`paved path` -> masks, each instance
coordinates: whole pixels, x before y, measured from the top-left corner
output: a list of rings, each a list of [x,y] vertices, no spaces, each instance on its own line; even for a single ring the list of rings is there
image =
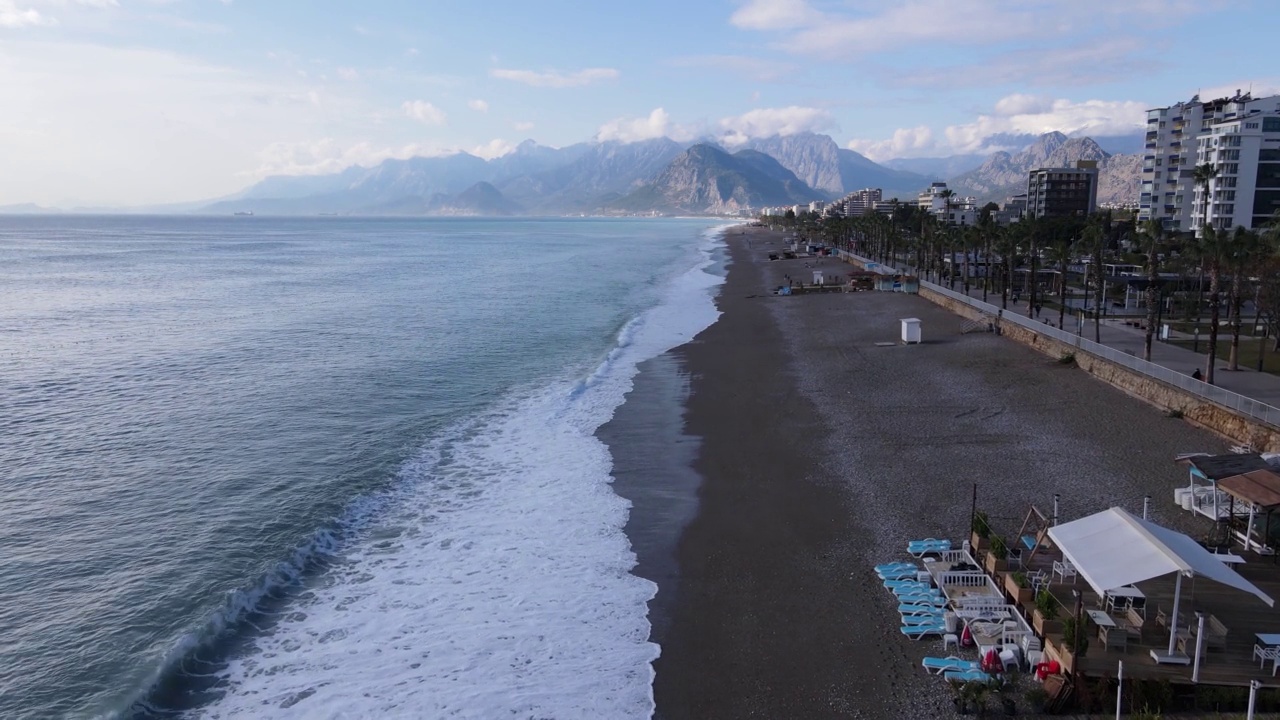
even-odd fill
[[[1215,379],[1216,386],[1276,407],[1280,407],[1280,376],[1247,369],[1228,371],[1225,357],[1220,357]],[[1198,368],[1203,372],[1208,356],[1179,346],[1157,341],[1153,344],[1152,361],[1171,370],[1188,375]],[[1101,343],[1140,358],[1143,354],[1145,332],[1116,320],[1103,320],[1101,330]],[[1010,302],[1006,313],[1017,313],[1026,317],[1028,301],[1021,297],[1019,303]],[[1094,340],[1093,319],[1086,319],[1082,335],[1085,339]],[[1039,318],[1057,325],[1058,312],[1045,309]],[[1065,323],[1067,331],[1075,332],[1078,322],[1068,314]],[[988,302],[998,308],[1002,304],[999,294],[988,294]],[[969,296],[982,300],[981,286],[970,288]],[[1252,338],[1242,339],[1242,345],[1255,342]],[[958,282],[954,292],[964,293]],[[1207,342],[1207,333],[1201,336],[1201,342]],[[1230,337],[1224,333],[1223,339]]]

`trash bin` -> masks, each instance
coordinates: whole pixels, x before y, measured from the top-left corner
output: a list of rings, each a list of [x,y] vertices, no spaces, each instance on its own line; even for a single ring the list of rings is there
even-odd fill
[[[901,339],[904,344],[919,344],[921,341],[921,335],[920,320],[916,318],[901,319]]]

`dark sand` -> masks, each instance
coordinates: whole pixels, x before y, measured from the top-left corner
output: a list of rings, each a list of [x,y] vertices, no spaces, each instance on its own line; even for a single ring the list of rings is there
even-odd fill
[[[911,642],[900,637],[894,603],[869,570],[873,563],[904,558],[906,540],[928,536],[960,538],[967,533],[972,483],[979,482],[979,505],[991,514],[997,530],[1012,536],[1031,501],[1047,509],[1055,492],[1062,494],[1062,516],[1068,520],[1116,504],[1140,513],[1144,493],[1153,495],[1153,520],[1182,529],[1204,529],[1172,503],[1172,488],[1186,481],[1171,459],[1178,451],[1225,451],[1224,442],[1012,341],[987,334],[959,335],[960,319],[917,297],[878,293],[775,297],[767,291],[786,275],[809,277],[803,260],[768,262],[767,251],[781,247],[780,235],[753,231],[729,236],[732,265],[718,301],[724,317],[671,356],[693,378],[683,434],[701,438],[694,467],[702,478],[696,515],[684,530],[672,559],[656,535],[637,545],[643,575],[656,579],[664,605],[655,690],[659,718],[949,718],[949,694],[940,679],[923,675],[918,659],[940,651],[938,639]],[[921,318],[925,344],[876,348],[875,342],[896,341],[901,317]],[[635,422],[635,403],[650,382],[642,375],[616,422]],[[643,471],[619,478],[619,492],[630,498],[649,481]],[[662,503],[633,511],[632,535]],[[688,482],[677,479],[674,501],[688,503]],[[821,269],[842,271],[846,267],[828,258]],[[647,476],[658,477],[661,466],[650,463]],[[626,439],[615,435],[615,459]],[[652,458],[661,441],[644,450]]]

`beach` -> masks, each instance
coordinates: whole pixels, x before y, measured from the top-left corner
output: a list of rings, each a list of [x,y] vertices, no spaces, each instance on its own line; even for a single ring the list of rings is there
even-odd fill
[[[782,297],[769,293],[788,276],[808,280],[815,259],[770,262],[766,255],[782,248],[780,233],[741,228],[728,233],[729,272],[717,302],[723,317],[692,342],[643,367],[631,396],[601,433],[614,451],[616,490],[635,503],[628,529],[640,561],[636,572],[659,583],[653,639],[661,645],[654,686],[658,718],[755,717],[947,717],[953,710],[944,682],[919,670],[920,657],[941,652],[937,639],[914,642],[900,637],[894,603],[869,570],[874,563],[902,559],[908,539],[967,537],[973,488],[998,533],[1015,534],[1032,502],[1047,512],[1057,492],[1064,521],[1116,505],[1140,514],[1144,495],[1152,495],[1152,519],[1175,529],[1201,533],[1199,524],[1172,504],[1172,489],[1186,480],[1172,458],[1183,451],[1225,452],[1226,442],[1111,388],[1072,367],[990,333],[960,334],[961,319],[915,296],[873,292]],[[634,401],[684,378],[688,387],[662,396],[684,402],[676,428],[640,454],[619,451],[658,412]],[[647,489],[687,454],[697,475],[660,490]],[[924,343],[899,345],[899,319],[920,318]],[[666,520],[663,529],[637,544],[635,534],[655,512]],[[845,273],[851,266],[823,258],[823,271]]]

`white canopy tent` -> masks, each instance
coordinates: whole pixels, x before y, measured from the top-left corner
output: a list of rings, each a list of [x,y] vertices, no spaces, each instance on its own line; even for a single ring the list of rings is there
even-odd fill
[[[1275,601],[1189,537],[1134,516],[1122,509],[1114,507],[1099,513],[1051,528],[1048,535],[1081,577],[1101,596],[1114,589],[1176,572],[1175,588],[1168,653],[1156,660],[1173,661],[1182,577],[1204,577],[1255,595],[1273,608]]]

